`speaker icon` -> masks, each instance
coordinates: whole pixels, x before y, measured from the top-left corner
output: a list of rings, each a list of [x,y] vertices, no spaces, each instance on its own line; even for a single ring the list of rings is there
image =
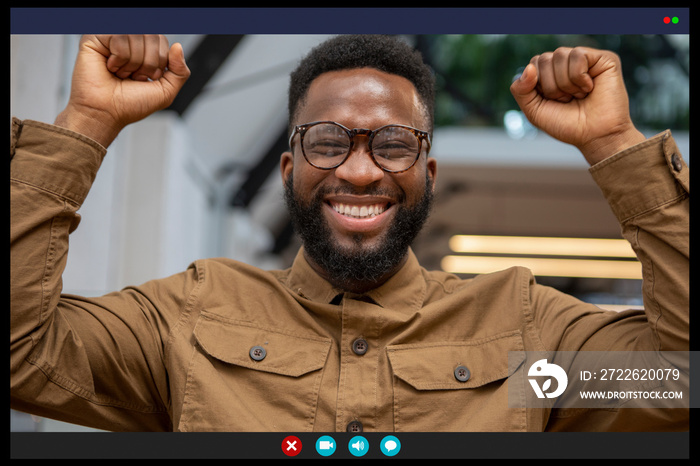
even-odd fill
[[[349,444],[349,451],[355,456],[362,456],[366,454],[369,446],[367,441],[364,437],[360,436],[355,436],[350,440]]]

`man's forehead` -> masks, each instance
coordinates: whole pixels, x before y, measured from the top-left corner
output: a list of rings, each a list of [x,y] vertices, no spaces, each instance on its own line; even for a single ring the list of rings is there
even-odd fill
[[[310,90],[315,88],[353,85],[370,92],[377,90],[379,86],[392,87],[400,90],[404,92],[408,91],[417,93],[415,86],[405,77],[395,74],[382,71],[375,68],[367,67],[357,68],[328,71],[321,74],[314,79],[310,86]]]
[[[358,104],[383,101],[390,104],[397,109],[404,109],[411,114],[418,114],[421,121],[425,115],[425,108],[413,83],[404,77],[372,68],[365,67],[350,69],[330,71],[321,74],[312,81],[299,113],[305,114],[304,110],[314,111],[320,109],[325,109],[344,102],[354,102]]]

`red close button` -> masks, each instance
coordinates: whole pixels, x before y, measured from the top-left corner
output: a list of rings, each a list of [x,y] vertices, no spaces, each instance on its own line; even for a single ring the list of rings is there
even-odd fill
[[[288,456],[295,456],[300,453],[302,448],[302,444],[299,438],[295,436],[288,436],[282,441],[282,445],[281,445],[283,453]]]

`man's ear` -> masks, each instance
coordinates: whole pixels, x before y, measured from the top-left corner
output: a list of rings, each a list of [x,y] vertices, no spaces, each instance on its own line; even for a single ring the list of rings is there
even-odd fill
[[[435,192],[437,173],[437,160],[431,157],[428,157],[426,163],[426,167],[428,174],[428,176],[431,182],[431,188],[433,192]]]
[[[280,161],[280,170],[283,183],[286,183],[292,173],[293,169],[293,165],[294,159],[292,151],[286,151],[281,154]]]

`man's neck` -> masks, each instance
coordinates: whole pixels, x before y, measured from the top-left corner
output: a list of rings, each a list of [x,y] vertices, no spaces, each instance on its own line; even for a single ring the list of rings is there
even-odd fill
[[[316,273],[335,287],[343,291],[358,294],[364,294],[381,286],[400,270],[406,262],[408,258],[408,254],[404,255],[401,261],[392,269],[377,280],[368,281],[356,280],[342,280],[336,279],[328,274],[326,270],[316,263],[305,249],[304,256],[307,262]]]

